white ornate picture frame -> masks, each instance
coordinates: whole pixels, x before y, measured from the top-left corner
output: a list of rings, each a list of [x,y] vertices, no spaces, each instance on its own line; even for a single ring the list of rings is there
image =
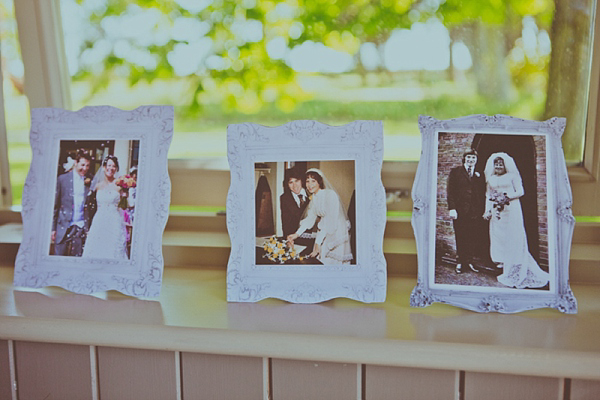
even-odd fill
[[[343,126],[330,126],[314,121],[294,121],[278,127],[267,127],[250,123],[228,125],[228,156],[231,172],[231,183],[227,200],[227,225],[231,241],[231,251],[227,271],[227,299],[232,302],[254,302],[267,298],[276,298],[295,303],[316,303],[339,297],[345,297],[364,302],[384,302],[386,294],[386,263],[383,253],[383,237],[386,221],[386,199],[381,177],[383,153],[383,131],[381,121],[356,121]],[[282,219],[283,196],[287,190],[287,178],[291,170],[298,171],[306,194],[310,195],[305,178],[312,172],[321,176],[321,189],[328,189],[309,197],[303,216],[296,218],[306,222],[311,214],[317,223],[312,227],[313,241],[322,241],[320,257],[305,257],[315,249],[314,243],[298,247],[300,237],[294,240],[293,247],[286,245]],[[263,255],[274,249],[282,255],[276,259],[268,260]],[[265,219],[270,227],[265,231],[258,227],[263,225]],[[323,228],[328,222],[329,230]]]
[[[52,108],[33,109],[30,138],[33,155],[31,166],[24,186],[22,202],[23,238],[16,259],[14,278],[14,286],[34,288],[57,286],[76,293],[85,294],[113,290],[136,297],[157,297],[160,293],[163,272],[162,237],[169,213],[171,183],[167,169],[167,154],[173,134],[174,109],[170,106],[142,106],[129,112],[108,106],[84,107],[76,112]],[[110,185],[96,184],[106,178],[104,171],[109,169],[117,170]],[[96,212],[88,217],[88,211],[93,208]]]
[[[569,284],[569,255],[575,220],[571,212],[572,196],[561,141],[566,122],[565,118],[553,118],[542,122],[525,120],[502,115],[475,115],[449,120],[440,120],[425,116],[418,118],[422,138],[422,151],[412,192],[414,207],[412,219],[418,250],[418,282],[411,295],[410,304],[415,307],[426,307],[437,301],[479,312],[513,313],[536,308],[554,308],[565,313],[577,313],[577,303]]]

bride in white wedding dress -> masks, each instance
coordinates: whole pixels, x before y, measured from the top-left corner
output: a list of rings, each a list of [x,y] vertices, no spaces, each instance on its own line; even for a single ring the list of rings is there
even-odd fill
[[[127,250],[126,229],[123,212],[118,206],[121,196],[120,191],[115,182],[115,175],[119,169],[118,161],[117,157],[109,155],[104,160],[100,169],[93,180],[90,190],[96,192],[97,209],[88,232],[82,256],[93,258],[128,259]]]
[[[512,157],[505,153],[499,152],[491,155],[486,163],[485,174],[487,183],[485,219],[490,220],[490,254],[493,261],[497,263],[499,268],[503,268],[503,273],[496,278],[499,282],[509,287],[520,288],[537,288],[544,287],[549,281],[549,273],[541,269],[529,251],[520,199],[525,194],[520,173]]]

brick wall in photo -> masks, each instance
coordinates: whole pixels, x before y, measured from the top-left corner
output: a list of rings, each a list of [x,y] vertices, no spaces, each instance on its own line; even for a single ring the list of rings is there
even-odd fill
[[[546,142],[544,136],[539,135],[535,135],[534,138],[536,153],[537,185],[538,189],[538,226],[540,251],[539,258],[540,265],[543,269],[548,270],[548,213],[547,190],[547,174],[546,151]]]

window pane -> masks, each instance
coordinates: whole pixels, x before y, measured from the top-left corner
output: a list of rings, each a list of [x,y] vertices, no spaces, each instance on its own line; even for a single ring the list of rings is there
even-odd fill
[[[29,144],[29,128],[30,124],[29,105],[24,92],[24,69],[17,34],[17,29],[12,0],[0,0],[0,50],[2,66],[3,92],[9,157],[13,204],[21,204],[22,191],[31,160],[31,152]]]
[[[177,106],[176,133],[170,157],[224,156],[226,152],[225,133],[227,124],[246,121],[277,125],[295,119],[313,119],[332,124],[343,124],[355,119],[383,119],[386,138],[385,159],[418,160],[420,148],[417,120],[419,113],[442,119],[477,113],[501,113],[531,119],[565,116],[569,119],[565,143],[568,160],[579,163],[582,157],[589,77],[593,0],[380,0],[269,1],[261,0],[179,0],[173,1],[61,0],[65,38],[75,108],[92,104],[110,104],[125,108],[151,103],[170,103]]]

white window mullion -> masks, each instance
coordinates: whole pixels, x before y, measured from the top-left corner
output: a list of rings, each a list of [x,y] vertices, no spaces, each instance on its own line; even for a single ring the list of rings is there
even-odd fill
[[[9,169],[7,132],[4,108],[3,87],[2,71],[0,66],[0,207],[8,207],[12,205],[12,199]]]
[[[71,108],[70,81],[66,59],[60,11],[60,0],[17,0],[14,4],[24,69],[25,93],[29,101],[30,108],[49,107]]]

